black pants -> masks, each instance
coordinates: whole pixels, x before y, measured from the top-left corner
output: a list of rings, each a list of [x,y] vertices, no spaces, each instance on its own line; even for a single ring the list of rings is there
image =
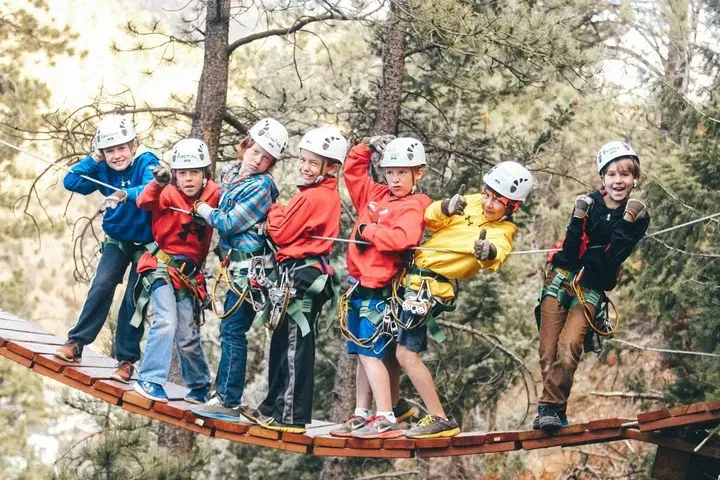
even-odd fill
[[[329,279],[326,288],[314,298],[311,312],[305,314],[311,331],[303,337],[299,327],[291,317],[286,315],[279,327],[273,333],[270,349],[269,366],[268,394],[258,409],[263,415],[271,416],[281,423],[291,425],[303,425],[311,423],[314,382],[315,340],[317,319],[323,305],[331,298],[332,292]],[[314,267],[306,267],[294,272],[294,287],[297,291],[295,301],[300,301],[309,287],[322,272]]]

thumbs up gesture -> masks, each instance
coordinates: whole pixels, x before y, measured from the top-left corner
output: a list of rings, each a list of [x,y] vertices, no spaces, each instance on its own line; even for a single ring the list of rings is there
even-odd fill
[[[497,248],[490,241],[486,240],[486,229],[481,229],[478,240],[475,241],[474,248],[475,255],[477,259],[481,261],[492,260],[496,259],[497,253]]]
[[[459,189],[458,192],[449,199],[443,200],[441,204],[441,210],[445,216],[462,215],[467,204],[466,199],[464,195],[466,190],[466,185],[462,184]]]

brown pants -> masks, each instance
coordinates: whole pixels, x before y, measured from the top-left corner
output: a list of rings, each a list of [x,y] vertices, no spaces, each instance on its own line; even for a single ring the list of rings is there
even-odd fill
[[[567,403],[573,383],[573,378],[583,352],[583,344],[585,335],[589,327],[581,306],[575,306],[568,311],[553,297],[548,296],[543,299],[541,305],[541,320],[539,334],[540,338],[539,353],[543,384],[543,392],[539,402],[550,404],[559,405]],[[588,305],[593,315],[595,308]]]

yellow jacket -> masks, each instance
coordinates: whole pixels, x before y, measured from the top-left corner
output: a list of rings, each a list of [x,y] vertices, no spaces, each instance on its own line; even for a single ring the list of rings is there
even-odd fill
[[[454,252],[441,252],[422,250],[415,251],[414,262],[416,266],[432,271],[452,280],[474,277],[481,268],[493,272],[499,268],[512,250],[512,241],[518,227],[508,221],[488,222],[483,213],[482,194],[466,195],[467,204],[464,214],[447,217],[441,212],[441,201],[433,202],[425,211],[424,218],[427,228],[434,234],[421,246],[433,248],[450,250]],[[474,243],[479,237],[479,232],[483,227],[486,231],[486,239],[495,245],[498,254],[494,260],[478,261],[474,253]],[[454,297],[453,285],[428,278],[433,295],[448,300]],[[420,286],[421,278],[417,275],[409,275],[410,287],[417,290]]]

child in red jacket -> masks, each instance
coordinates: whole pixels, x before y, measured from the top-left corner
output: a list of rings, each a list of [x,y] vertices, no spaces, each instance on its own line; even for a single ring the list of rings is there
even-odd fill
[[[360,243],[349,245],[347,257],[349,275],[357,281],[348,297],[347,330],[344,334],[353,340],[348,342],[348,354],[358,354],[359,360],[357,376],[359,382],[368,382],[377,406],[376,416],[370,417],[372,399],[365,396],[358,385],[355,412],[343,426],[330,433],[339,436],[354,436],[362,438],[390,438],[402,435],[392,408],[390,377],[384,361],[386,348],[392,341],[392,335],[382,332],[383,316],[393,314],[385,307],[391,294],[392,279],[407,262],[406,251],[419,244],[424,226],[423,214],[432,201],[427,195],[415,193],[416,184],[421,179],[426,161],[424,148],[421,142],[412,138],[399,138],[392,140],[393,136],[380,136],[366,140],[352,149],[344,165],[345,182],[359,216],[351,234]],[[374,183],[367,173],[373,152],[383,154],[380,163],[387,185]]]
[[[299,191],[286,206],[274,203],[270,208],[267,221],[267,234],[279,250],[276,255],[279,274],[279,286],[270,289],[272,336],[269,361],[268,394],[256,412],[244,415],[269,429],[301,434],[311,421],[314,379],[316,322],[322,307],[333,295],[334,274],[325,257],[332,251],[333,241],[314,239],[310,236],[335,237],[339,235],[341,207],[337,176],[347,153],[348,142],[336,128],[317,128],[306,132],[299,144]]]
[[[211,379],[207,362],[203,351],[198,327],[195,318],[199,314],[206,297],[203,278],[200,268],[208,254],[213,230],[201,220],[173,208],[191,212],[195,201],[203,201],[214,207],[218,204],[220,187],[209,178],[210,156],[206,143],[196,139],[185,139],[175,144],[171,162],[172,173],[164,166],[153,170],[154,178],[137,199],[138,208],[152,212],[152,229],[157,247],[154,252],[147,252],[141,257],[138,267],[144,289],[139,301],[135,321],[142,321],[142,312],[149,299],[155,313],[148,337],[146,351],[139,370],[139,380],[132,386],[140,394],[157,402],[168,402],[168,397],[162,385],[168,381],[173,344],[178,354],[184,383],[191,389],[184,400],[198,404],[207,401]]]

